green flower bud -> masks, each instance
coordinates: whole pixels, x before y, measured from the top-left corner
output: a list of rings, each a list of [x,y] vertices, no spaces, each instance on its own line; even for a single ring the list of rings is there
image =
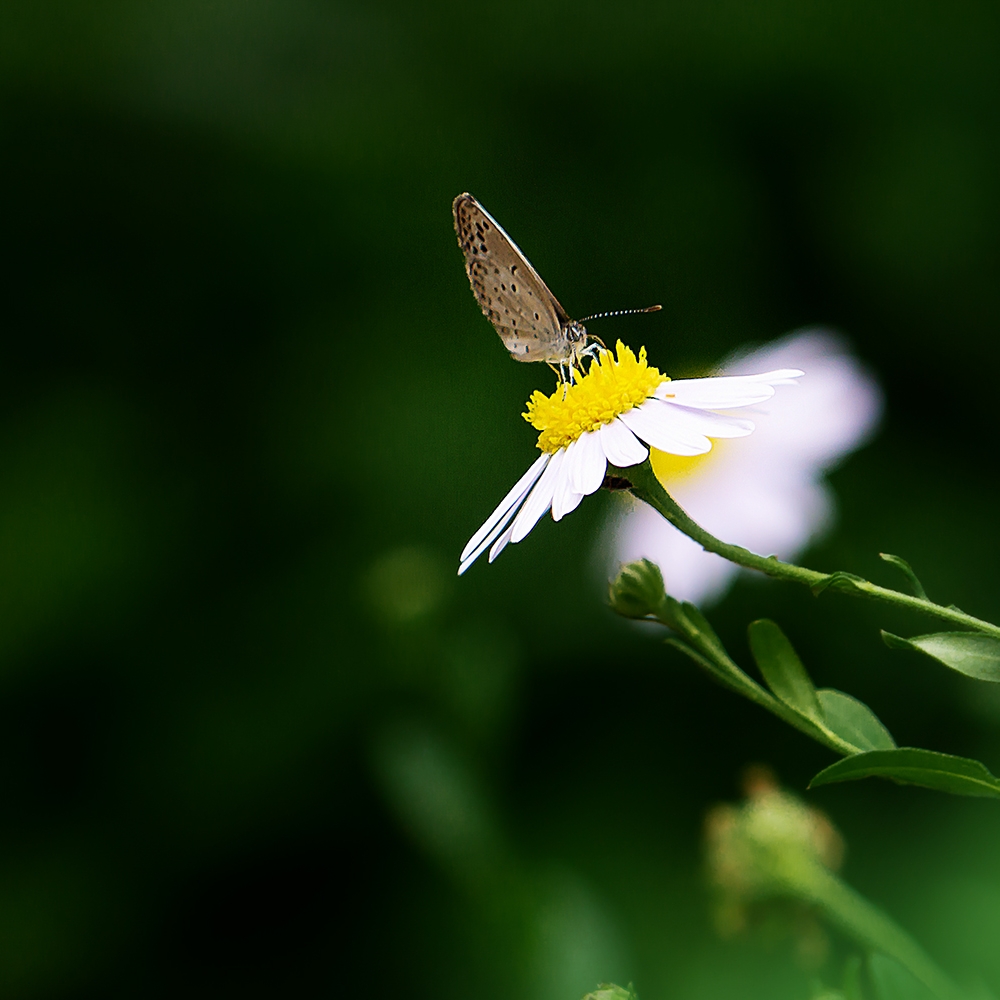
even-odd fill
[[[613,610],[625,617],[636,619],[643,619],[657,616],[662,609],[665,598],[664,584],[661,572],[658,566],[647,559],[637,561],[623,565],[617,576],[610,584],[610,603]]]
[[[715,914],[716,929],[724,938],[766,925],[769,934],[788,935],[794,944],[801,965],[816,969],[826,960],[830,943],[813,905],[820,900],[842,858],[843,841],[824,814],[808,806],[778,786],[772,775],[765,768],[753,767],[746,775],[747,800],[741,805],[717,805],[707,816],[706,838],[708,873],[716,891]]]
[[[740,806],[720,805],[708,814],[706,826],[707,858],[711,880],[718,888],[735,897],[752,898],[776,894],[807,895],[815,869],[837,870],[843,856],[843,841],[826,816],[780,788],[766,769],[758,767],[749,770],[746,779],[747,800]]]

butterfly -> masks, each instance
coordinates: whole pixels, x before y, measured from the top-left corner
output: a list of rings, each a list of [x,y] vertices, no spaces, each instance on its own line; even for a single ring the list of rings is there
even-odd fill
[[[472,290],[484,314],[490,320],[513,359],[524,362],[542,361],[561,368],[567,364],[573,368],[581,356],[588,352],[588,338],[601,342],[588,333],[582,322],[572,319],[519,248],[483,206],[470,193],[461,193],[453,201],[454,224]],[[621,313],[657,311],[660,305],[644,310],[626,310]]]

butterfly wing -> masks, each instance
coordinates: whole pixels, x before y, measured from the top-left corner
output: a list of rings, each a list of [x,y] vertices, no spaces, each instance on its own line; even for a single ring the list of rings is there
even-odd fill
[[[518,247],[473,196],[463,192],[453,202],[455,228],[464,257],[470,284],[483,312],[494,326],[511,355],[518,361],[559,361],[568,359],[573,352],[564,327],[572,322],[558,301]]]

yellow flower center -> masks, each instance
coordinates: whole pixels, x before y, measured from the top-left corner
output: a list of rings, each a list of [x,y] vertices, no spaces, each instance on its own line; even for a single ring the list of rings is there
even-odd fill
[[[527,403],[527,411],[521,415],[540,432],[536,447],[545,452],[554,453],[570,444],[584,433],[600,427],[650,398],[658,386],[669,379],[647,363],[645,347],[641,349],[638,357],[619,340],[616,346],[617,358],[609,351],[603,351],[591,364],[588,371],[576,382],[568,386],[560,386],[550,397],[536,390]]]

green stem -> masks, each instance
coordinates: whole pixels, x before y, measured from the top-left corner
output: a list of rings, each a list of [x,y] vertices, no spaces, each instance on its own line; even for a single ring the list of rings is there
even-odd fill
[[[808,874],[802,871],[790,872],[785,876],[798,894],[821,906],[831,919],[867,948],[881,952],[893,958],[906,968],[933,993],[942,1000],[959,1000],[964,994],[911,937],[880,910],[836,876],[818,864],[809,865]]]
[[[668,643],[680,649],[720,683],[775,715],[783,721],[843,756],[847,756],[860,752],[858,748],[817,722],[806,718],[773,696],[749,676],[731,659],[723,648],[713,643],[707,643],[683,621],[658,619],[661,623],[679,632],[687,642],[668,639]]]
[[[617,471],[631,483],[632,494],[649,504],[673,525],[705,549],[745,568],[756,570],[774,578],[803,584],[814,589],[831,589],[839,592],[881,601],[924,613],[954,624],[1000,638],[1000,627],[951,607],[942,606],[929,600],[879,586],[861,578],[842,573],[826,574],[781,561],[774,556],[761,556],[742,547],[719,540],[695,522],[666,491],[656,477],[647,458],[643,464]]]

